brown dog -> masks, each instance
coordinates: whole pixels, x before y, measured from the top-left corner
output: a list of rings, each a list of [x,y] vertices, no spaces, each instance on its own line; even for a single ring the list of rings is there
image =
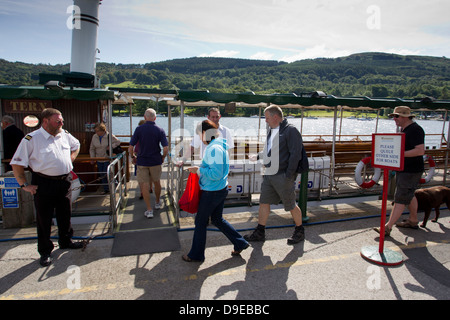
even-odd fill
[[[415,196],[418,202],[418,211],[423,210],[425,213],[423,223],[419,226],[425,228],[432,209],[434,208],[436,213],[436,217],[431,221],[436,223],[439,217],[440,213],[439,209],[441,204],[445,203],[450,210],[450,188],[443,186],[437,186],[423,189],[419,189],[415,191]]]

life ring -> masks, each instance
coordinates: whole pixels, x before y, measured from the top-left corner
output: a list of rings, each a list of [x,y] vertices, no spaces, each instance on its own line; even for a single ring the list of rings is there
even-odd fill
[[[71,171],[72,177],[72,181],[71,188],[72,192],[71,193],[71,197],[72,203],[76,201],[80,194],[81,185],[79,177],[77,176],[75,172]]]
[[[425,155],[423,156],[424,160],[428,160],[429,167],[430,167],[428,172],[425,177],[420,179],[420,184],[424,184],[429,182],[435,174],[435,169],[436,165],[434,159],[431,157],[433,156]]]
[[[381,176],[381,169],[379,168],[374,168],[374,174],[372,178],[369,182],[363,181],[362,174],[362,170],[365,166],[371,162],[371,157],[366,157],[361,160],[357,165],[355,169],[355,180],[358,185],[362,188],[370,188],[374,186],[379,180]]]

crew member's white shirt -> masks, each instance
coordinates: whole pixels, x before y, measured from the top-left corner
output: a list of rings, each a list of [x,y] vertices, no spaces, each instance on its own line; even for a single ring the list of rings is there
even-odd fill
[[[63,130],[55,136],[51,135],[41,127],[41,128],[28,134],[23,138],[16,151],[10,164],[19,165],[25,167],[30,167],[34,172],[38,172],[50,176],[57,176],[67,174],[73,169],[71,158],[71,152],[80,148],[80,142],[68,132]]]

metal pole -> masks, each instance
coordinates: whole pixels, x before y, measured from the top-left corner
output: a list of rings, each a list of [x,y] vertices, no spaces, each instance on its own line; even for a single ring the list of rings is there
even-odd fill
[[[301,110],[301,118],[300,129],[300,133],[302,133],[303,126],[304,114],[304,108],[302,105]]]
[[[306,223],[309,219],[309,217],[307,217],[307,202],[308,198],[307,193],[308,183],[309,169],[308,171],[301,173],[300,185],[299,196],[298,204],[300,209],[302,213],[302,221]],[[302,132],[303,122],[303,107],[301,110],[301,116],[300,133]],[[304,142],[302,146],[304,149]]]
[[[445,126],[447,119],[447,109],[445,112],[443,124],[441,137],[440,141],[440,145],[439,149],[442,145],[442,142],[444,138]]]
[[[129,103],[129,109],[130,125],[130,138],[133,134],[132,129],[133,128],[132,121],[132,105],[133,104]]]
[[[336,135],[337,115],[337,107],[338,106],[334,107],[334,112],[333,131],[332,150],[331,160],[330,163],[331,168],[330,181],[329,194],[331,197],[333,185],[334,179],[335,165],[335,161]]]
[[[445,155],[444,175],[443,180],[443,184],[446,185],[446,180],[448,165],[448,160],[450,144],[449,142],[450,134],[450,122],[449,125],[447,137],[447,145]]]
[[[181,101],[180,106],[180,127],[182,133],[184,128],[184,101]],[[181,138],[182,140],[182,137]]]
[[[259,143],[260,139],[260,135],[261,121],[260,123],[261,117],[261,106],[259,106],[259,110],[258,125],[258,138],[257,140]]]
[[[376,122],[375,133],[377,133],[378,127],[379,117],[380,113],[380,109],[378,109],[377,114]]]
[[[109,155],[112,156],[112,104],[111,100],[108,100],[108,128],[109,132],[108,137],[108,141]]]
[[[168,192],[170,195],[169,199],[172,205],[176,208],[174,204],[173,198],[174,192],[173,182],[174,176],[174,169],[172,157],[172,137],[171,120],[172,116],[171,115],[171,108],[169,104],[167,105],[168,125],[168,141],[170,150],[168,154],[168,179],[167,184]]]
[[[308,171],[301,173],[299,197],[298,203],[302,213],[302,221],[306,223],[309,219],[309,217],[307,217],[307,202],[308,198],[307,193],[308,183],[308,179],[309,171]]]

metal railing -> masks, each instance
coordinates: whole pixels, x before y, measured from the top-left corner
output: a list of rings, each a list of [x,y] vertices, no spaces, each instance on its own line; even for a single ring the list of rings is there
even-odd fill
[[[125,151],[110,159],[111,161],[106,170],[101,172],[97,171],[82,172],[78,171],[76,173],[80,181],[80,185],[76,187],[72,184],[72,188],[79,189],[76,202],[74,199],[72,212],[74,216],[99,215],[108,215],[112,230],[117,226],[119,211],[124,208],[127,194],[128,196],[127,175],[127,158]],[[108,184],[109,193],[98,193],[97,188],[106,186]],[[87,158],[82,161],[85,162],[98,161],[100,158]],[[109,201],[102,201],[109,196]],[[92,176],[97,176],[93,181]],[[107,182],[103,182],[106,177]],[[109,160],[103,158],[100,160]],[[89,181],[85,182],[86,178]]]
[[[127,185],[126,176],[127,161],[126,152],[123,152],[116,157],[110,164],[107,169],[107,175],[110,193],[110,213],[112,217],[113,229],[114,230],[118,224],[118,221],[120,209],[124,209],[126,197],[128,193]]]
[[[174,209],[175,219],[175,224],[179,229],[180,223],[180,210],[178,204],[180,198],[184,189],[182,184],[183,178],[183,166],[177,165],[171,160],[173,160],[170,153],[168,157],[167,178],[167,189],[169,201],[171,205],[172,205]],[[186,177],[187,180],[187,174]]]
[[[192,161],[188,161],[185,163],[178,163],[172,159],[170,155],[168,159],[167,180],[167,188],[169,200],[174,209],[176,227],[180,227],[180,218],[192,216],[191,214],[181,211],[179,207],[178,203],[184,191],[189,174],[189,172],[184,168],[193,165]],[[252,195],[261,193],[255,189],[255,187],[252,182],[255,180],[255,176],[261,174],[260,170],[256,171],[250,171],[234,172],[230,171],[229,178],[243,176],[242,181],[242,192],[231,192],[227,197],[227,201],[232,205],[241,205],[245,204],[249,207],[253,205]],[[303,216],[303,219],[307,219],[306,212],[308,193],[308,173],[311,172],[320,175],[317,198],[320,199],[321,193],[327,186],[322,186],[322,177],[324,169],[316,170],[312,169],[307,172],[305,172],[301,181],[301,188],[295,189],[298,193]]]

